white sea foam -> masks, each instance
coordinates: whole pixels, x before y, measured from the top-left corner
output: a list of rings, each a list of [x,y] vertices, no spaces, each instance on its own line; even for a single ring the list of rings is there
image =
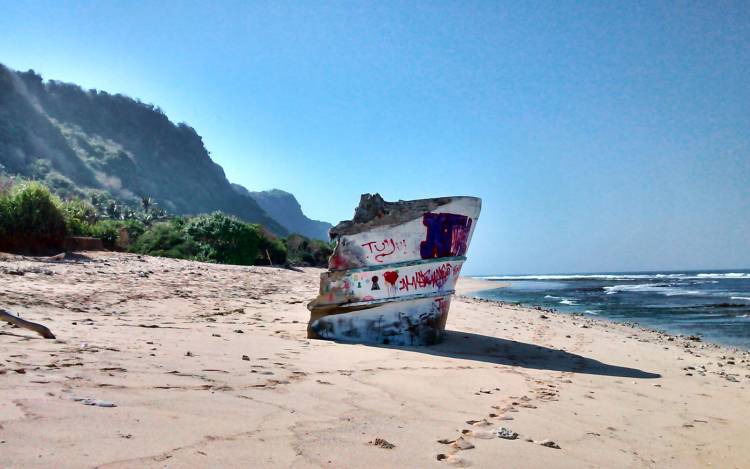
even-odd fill
[[[750,301],[750,297],[734,296],[732,296],[731,299],[734,300],[741,300]]]
[[[695,276],[698,278],[703,278],[724,279],[741,279],[750,278],[750,273],[702,273]]]
[[[558,303],[566,305],[572,305],[570,306],[577,305],[577,303],[576,302],[570,299],[563,299]]]
[[[597,314],[601,311],[599,310],[585,310],[584,312],[585,314],[594,315],[599,315]]]
[[[609,295],[615,294],[619,292],[642,291],[658,291],[662,290],[665,286],[658,284],[621,284],[623,285],[606,286],[602,289]]]
[[[646,292],[659,293],[666,296],[695,295],[699,295],[703,292],[696,290],[687,290],[682,288],[667,286],[663,284],[648,284],[629,284],[609,286],[602,287],[608,295],[615,294],[619,292]]]
[[[657,278],[653,275],[628,275],[590,274],[592,275],[576,274],[571,275],[563,274],[552,274],[550,275],[509,275],[487,276],[481,278],[485,280],[610,280],[614,281],[621,280],[631,280]]]
[[[698,279],[702,280],[709,279],[715,280],[736,279],[750,279],[750,273],[738,272],[728,273],[701,273],[695,274],[689,273],[651,274],[561,274],[539,275],[501,275],[477,277],[486,280],[496,280],[500,281],[505,280],[557,280],[561,281],[568,280],[594,280],[613,281],[636,280],[690,279],[696,280]]]
[[[551,299],[561,299],[561,297],[550,295],[545,295],[544,298]]]

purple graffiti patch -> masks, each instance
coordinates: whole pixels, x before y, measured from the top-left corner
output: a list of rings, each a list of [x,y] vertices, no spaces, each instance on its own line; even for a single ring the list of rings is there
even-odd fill
[[[448,257],[465,255],[467,248],[467,243],[470,230],[472,223],[472,219],[467,216],[447,213],[426,213],[423,217],[423,223],[427,228],[426,239],[420,243],[420,252],[422,259]]]

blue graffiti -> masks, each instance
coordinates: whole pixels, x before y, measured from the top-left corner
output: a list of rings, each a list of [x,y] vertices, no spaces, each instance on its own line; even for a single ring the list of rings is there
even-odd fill
[[[426,213],[423,217],[423,223],[427,228],[426,239],[420,243],[420,254],[423,259],[448,257],[465,255],[467,248],[467,244],[470,231],[472,224],[472,219],[467,216],[447,213]]]

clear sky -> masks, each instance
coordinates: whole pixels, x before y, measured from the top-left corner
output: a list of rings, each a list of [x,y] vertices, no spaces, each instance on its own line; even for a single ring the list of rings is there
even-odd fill
[[[465,271],[474,274],[750,267],[750,2],[736,2],[352,2],[275,1],[157,2],[34,2],[0,1],[0,62],[19,70],[32,68],[45,77],[128,95],[160,106],[172,120],[193,125],[230,180],[254,190],[280,188],[295,193],[309,217],[334,222],[350,218],[362,192],[380,192],[387,200],[452,195],[480,195],[484,204]]]

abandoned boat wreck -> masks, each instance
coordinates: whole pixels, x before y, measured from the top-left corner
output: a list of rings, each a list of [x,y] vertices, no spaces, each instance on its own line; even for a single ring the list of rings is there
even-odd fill
[[[321,275],[319,296],[308,305],[311,315],[308,327],[308,337],[353,342],[399,345],[430,345],[442,340],[451,300],[481,208],[481,199],[473,197],[447,197],[386,203],[379,194],[363,194],[352,221],[343,221],[330,230],[331,239],[337,243],[329,262],[329,270]]]

